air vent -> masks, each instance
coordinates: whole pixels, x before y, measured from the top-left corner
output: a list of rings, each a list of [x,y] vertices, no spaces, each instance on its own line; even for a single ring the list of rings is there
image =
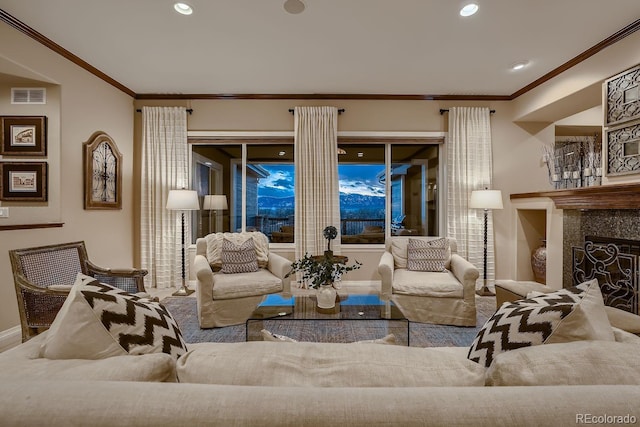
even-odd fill
[[[11,104],[46,104],[46,88],[11,88]]]

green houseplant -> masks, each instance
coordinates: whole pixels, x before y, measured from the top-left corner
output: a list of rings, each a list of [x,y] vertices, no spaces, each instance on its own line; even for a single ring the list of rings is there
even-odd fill
[[[334,306],[336,297],[335,282],[339,281],[344,273],[358,269],[363,265],[356,260],[355,264],[349,266],[342,262],[342,258],[334,257],[330,247],[331,240],[335,239],[337,235],[336,227],[330,226],[324,229],[323,235],[328,241],[328,250],[321,256],[313,256],[307,253],[300,259],[293,262],[290,271],[284,276],[287,277],[296,272],[302,272],[302,282],[307,286],[313,289],[319,289],[318,296],[318,308],[330,308]]]

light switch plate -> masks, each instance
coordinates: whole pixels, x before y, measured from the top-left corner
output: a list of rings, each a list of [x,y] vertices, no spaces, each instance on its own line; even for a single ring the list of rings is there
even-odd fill
[[[9,208],[7,207],[0,207],[0,218],[9,218]]]

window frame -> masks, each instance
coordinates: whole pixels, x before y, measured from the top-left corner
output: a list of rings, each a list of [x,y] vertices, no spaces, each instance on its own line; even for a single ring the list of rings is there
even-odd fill
[[[369,131],[338,131],[338,144],[363,144],[372,145],[379,144],[384,145],[385,155],[385,173],[388,177],[391,172],[391,147],[395,144],[437,144],[439,161],[438,176],[439,195],[447,195],[446,179],[447,173],[447,163],[446,152],[447,132],[416,132],[394,131],[389,132]],[[294,131],[187,131],[187,140],[190,147],[189,152],[190,165],[194,164],[192,145],[237,145],[241,147],[242,186],[241,199],[242,212],[241,229],[246,230],[246,182],[247,146],[253,144],[294,144]],[[385,179],[385,239],[391,236],[391,180]],[[438,224],[439,235],[445,235],[446,202],[443,197],[438,205],[438,217],[441,219]],[[295,243],[269,243],[277,247],[293,247]],[[360,247],[373,246],[377,247],[381,244],[351,244]],[[229,199],[229,211],[233,212],[233,205],[237,201]]]

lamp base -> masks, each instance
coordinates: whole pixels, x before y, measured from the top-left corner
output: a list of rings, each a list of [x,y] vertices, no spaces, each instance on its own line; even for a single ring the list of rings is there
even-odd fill
[[[476,290],[476,294],[480,296],[495,296],[495,292],[494,294],[486,285],[481,288],[482,289]]]
[[[173,296],[187,296],[196,291],[188,288],[184,285],[171,295]]]

